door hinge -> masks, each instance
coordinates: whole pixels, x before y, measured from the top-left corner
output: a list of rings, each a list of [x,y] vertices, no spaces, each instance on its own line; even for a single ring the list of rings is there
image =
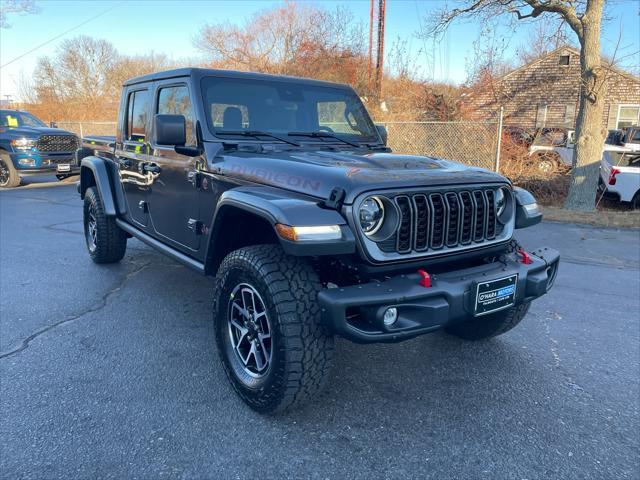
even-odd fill
[[[321,206],[325,208],[340,211],[346,196],[345,190],[339,187],[334,187],[330,193],[329,198],[322,202]]]
[[[187,228],[192,231],[195,235],[200,235],[204,234],[206,229],[203,223],[202,222],[195,219],[190,218],[187,223]]]

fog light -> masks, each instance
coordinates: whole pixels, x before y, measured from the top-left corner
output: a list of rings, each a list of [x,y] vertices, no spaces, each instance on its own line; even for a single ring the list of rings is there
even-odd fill
[[[392,307],[385,310],[383,318],[384,325],[388,327],[392,325],[396,322],[398,317],[398,313],[397,308],[393,307]]]
[[[28,166],[34,166],[35,164],[35,159],[31,158],[27,158],[23,157],[24,158],[19,158],[18,161],[19,165]]]

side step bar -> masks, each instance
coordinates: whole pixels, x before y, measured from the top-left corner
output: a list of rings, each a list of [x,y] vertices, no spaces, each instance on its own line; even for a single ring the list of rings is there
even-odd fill
[[[117,226],[134,237],[180,263],[204,275],[205,271],[205,267],[204,264],[160,242],[154,238],[118,218],[115,219]]]

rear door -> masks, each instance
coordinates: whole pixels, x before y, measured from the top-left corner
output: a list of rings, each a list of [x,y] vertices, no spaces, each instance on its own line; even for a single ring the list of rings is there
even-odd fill
[[[150,145],[148,137],[150,109],[150,93],[148,89],[143,88],[128,91],[127,95],[125,117],[122,123],[122,141],[116,143],[115,158],[118,165],[119,175],[127,204],[127,215],[132,224],[143,229],[147,227],[149,219],[148,210],[148,192],[153,179],[151,175],[144,171],[144,164],[149,161]]]
[[[158,177],[153,183],[149,200],[149,207],[154,236],[170,243],[188,253],[197,251],[200,244],[198,216],[198,191],[196,183],[196,167],[199,157],[190,157],[176,153],[173,146],[159,145],[152,139],[153,156],[151,160],[159,169]],[[195,123],[189,87],[186,82],[178,82],[174,79],[156,83],[155,88],[153,114],[184,115],[186,124],[186,146],[196,146]]]

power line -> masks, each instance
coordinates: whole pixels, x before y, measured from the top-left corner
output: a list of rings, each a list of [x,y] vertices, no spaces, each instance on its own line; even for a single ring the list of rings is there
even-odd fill
[[[98,14],[53,37],[35,47],[28,51],[14,58],[0,67],[1,69],[30,54],[53,41],[54,41],[69,33],[102,16],[114,9],[122,3],[125,3],[122,1],[120,1]]]

